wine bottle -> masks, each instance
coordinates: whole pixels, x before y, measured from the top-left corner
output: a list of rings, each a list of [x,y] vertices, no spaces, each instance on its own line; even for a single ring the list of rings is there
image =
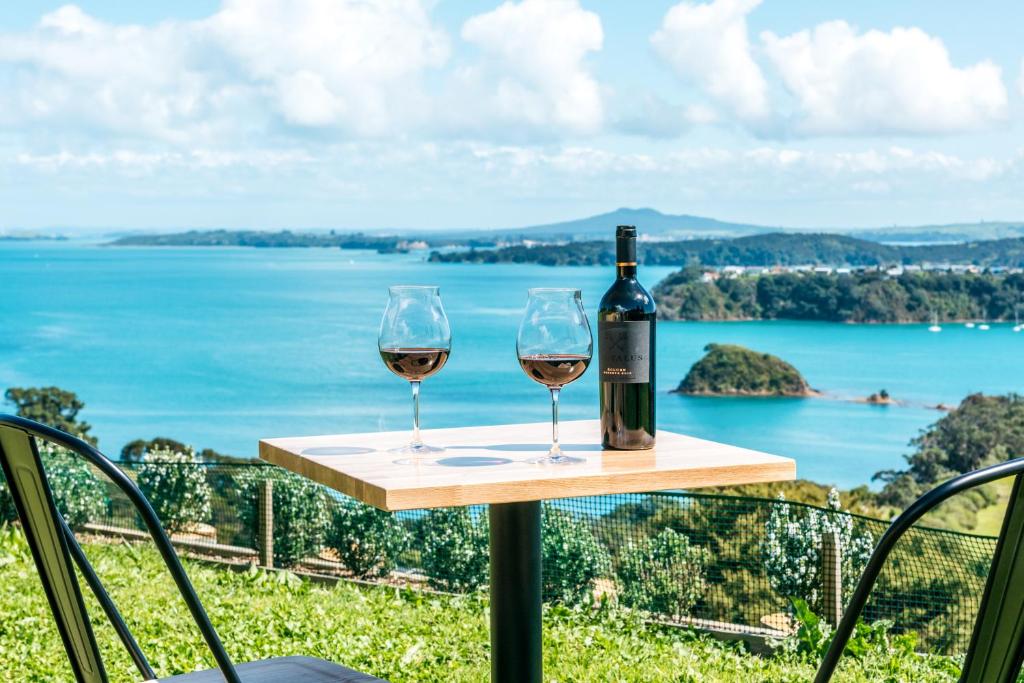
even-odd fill
[[[616,257],[617,277],[601,300],[598,313],[600,412],[603,448],[628,450],[649,449],[655,445],[655,354],[656,308],[653,296],[637,281],[636,230],[635,226],[618,226],[616,230]]]

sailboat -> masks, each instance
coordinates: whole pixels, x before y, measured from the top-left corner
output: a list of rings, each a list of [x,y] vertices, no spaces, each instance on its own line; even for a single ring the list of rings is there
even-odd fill
[[[1024,330],[1024,326],[1022,326],[1019,320],[1019,312],[1015,311],[1015,324],[1011,331],[1018,333]]]
[[[933,312],[932,319],[932,323],[927,330],[930,332],[936,333],[942,331],[942,327],[938,324],[938,320],[937,316]]]
[[[971,329],[975,328],[975,323],[973,322],[969,322],[965,323],[965,325],[966,328]]]
[[[984,331],[988,331],[990,328],[989,324],[985,323],[981,323],[983,324],[978,325],[978,329]]]

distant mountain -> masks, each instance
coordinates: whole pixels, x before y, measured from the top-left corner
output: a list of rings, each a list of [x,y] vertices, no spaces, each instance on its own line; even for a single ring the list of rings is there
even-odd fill
[[[461,235],[491,236],[497,239],[578,240],[609,239],[616,225],[635,225],[643,236],[660,240],[712,237],[736,237],[774,232],[784,232],[796,234],[823,233],[842,234],[877,242],[959,242],[1024,237],[1024,222],[988,222],[909,226],[846,228],[823,226],[812,228],[798,228],[731,222],[686,214],[666,214],[651,208],[620,208],[610,212],[570,221],[505,229],[489,229],[457,233]]]
[[[721,221],[711,218],[683,214],[679,215],[665,214],[650,208],[619,208],[611,212],[564,222],[498,230],[488,230],[473,233],[478,236],[484,234],[498,237],[515,238],[551,239],[558,238],[575,240],[606,239],[613,235],[615,225],[636,225],[642,236],[662,239],[673,238],[688,238],[706,236],[739,236],[777,231],[784,228]]]

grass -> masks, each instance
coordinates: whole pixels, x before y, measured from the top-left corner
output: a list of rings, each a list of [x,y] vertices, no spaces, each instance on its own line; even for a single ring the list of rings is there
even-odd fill
[[[391,588],[314,584],[289,574],[258,571],[240,573],[186,560],[186,568],[232,657],[238,662],[280,655],[305,654],[326,658],[400,683],[418,681],[454,683],[487,681],[489,674],[487,604],[484,596],[448,597]],[[544,612],[545,683],[576,681],[640,682],[657,681],[692,682],[742,681],[789,682],[806,681],[814,676],[815,664],[791,652],[768,657],[754,656],[738,645],[725,645],[682,629],[648,625],[631,612],[610,608],[588,611],[549,607]],[[89,544],[86,551],[160,677],[214,666],[158,555],[148,548]],[[72,677],[22,534],[16,530],[0,529],[0,679],[8,681],[71,681]],[[835,681],[954,681],[958,671],[949,658],[901,654],[897,656],[880,649],[860,658],[846,657]],[[135,681],[139,678],[108,624],[97,625],[97,635],[112,681]],[[90,614],[103,614],[89,595]]]
[[[998,536],[1001,531],[1007,505],[1012,492],[1014,478],[1011,477],[994,482],[988,485],[997,492],[998,500],[996,504],[980,509],[977,513],[977,522],[975,528],[970,532],[983,535]]]

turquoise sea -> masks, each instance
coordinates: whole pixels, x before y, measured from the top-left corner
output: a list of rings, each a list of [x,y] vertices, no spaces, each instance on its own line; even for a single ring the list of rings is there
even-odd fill
[[[528,286],[577,286],[591,315],[612,274],[605,268],[556,268],[528,265],[429,264],[423,254],[391,255],[330,249],[112,248],[73,242],[0,242],[0,387],[54,384],[76,391],[88,406],[82,416],[92,424],[103,449],[114,456],[129,439],[162,435],[232,454],[252,456],[261,437],[406,428],[411,420],[408,385],[384,369],[376,350],[377,329],[390,284],[438,284],[453,328],[453,354],[444,370],[423,385],[423,427],[549,420],[546,390],[524,377],[515,359],[515,335]],[[943,414],[926,406],[954,404],[970,392],[1024,391],[1024,333],[1014,334],[1010,325],[994,325],[988,332],[948,324],[940,334],[929,333],[924,325],[876,326],[789,322],[661,323],[658,332],[659,427],[795,457],[800,476],[847,487],[869,482],[874,471],[901,466],[910,438]],[[670,394],[708,342],[734,342],[779,355],[797,366],[815,387],[829,394],[824,399],[745,399],[691,398]],[[597,417],[596,372],[590,372],[563,392],[563,419]],[[879,407],[850,401],[883,388],[906,405]],[[672,269],[645,268],[640,278],[651,287]]]

